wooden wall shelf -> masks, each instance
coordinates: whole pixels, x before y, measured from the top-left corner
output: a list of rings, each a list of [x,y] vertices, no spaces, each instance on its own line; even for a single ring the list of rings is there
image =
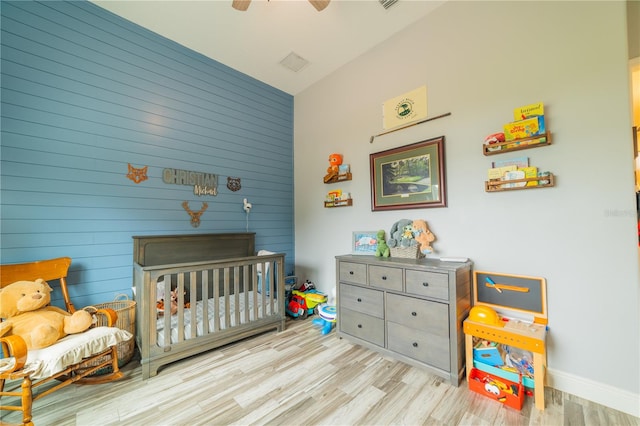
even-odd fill
[[[352,198],[344,200],[325,201],[324,203],[324,207],[327,208],[343,207],[352,206]]]
[[[545,135],[541,135],[499,143],[489,145],[483,144],[483,154],[486,156],[521,150],[551,145],[552,141],[550,132],[548,130]]]
[[[555,186],[555,179],[554,174],[550,173],[546,176],[509,180],[495,180],[485,181],[485,192],[498,192],[514,190],[520,190],[542,188],[546,188]],[[503,187],[503,185],[510,184],[516,184],[518,183],[526,185],[509,187]],[[538,181],[538,185],[532,186],[526,186],[527,182]],[[548,181],[548,183],[541,184],[540,181]]]
[[[323,183],[328,184],[352,180],[352,174],[349,172],[345,174],[340,174],[333,177],[329,180]]]

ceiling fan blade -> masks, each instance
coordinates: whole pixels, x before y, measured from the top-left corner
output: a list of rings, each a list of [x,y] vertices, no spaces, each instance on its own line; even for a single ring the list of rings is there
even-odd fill
[[[233,0],[232,5],[233,8],[240,11],[246,11],[248,8],[251,2],[251,0]]]
[[[308,0],[316,9],[317,11],[321,11],[325,9],[329,4],[331,0]]]

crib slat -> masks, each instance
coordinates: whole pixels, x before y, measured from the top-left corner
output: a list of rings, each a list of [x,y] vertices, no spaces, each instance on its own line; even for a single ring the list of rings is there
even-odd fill
[[[180,342],[184,341],[185,334],[184,327],[184,316],[182,311],[182,307],[178,305],[178,312],[176,316],[177,320],[177,341]],[[184,292],[184,273],[179,273],[177,277],[177,289],[179,294]],[[170,310],[165,309],[165,316],[168,311],[170,314]]]
[[[193,338],[197,337],[197,324],[196,309],[189,309],[189,319],[190,327],[189,338]],[[190,294],[197,286],[197,271],[191,271],[189,275],[189,288]],[[185,307],[184,292],[179,292],[179,297],[178,304],[181,310]],[[179,309],[179,316],[182,317],[183,315]]]
[[[224,272],[224,294],[223,294],[225,310],[224,311],[225,320],[223,329],[229,328],[230,324],[230,315],[229,290],[230,284],[229,273],[229,269],[225,267]]]
[[[214,301],[213,306],[215,311],[214,314],[214,333],[219,331],[221,329],[220,320],[221,316],[220,311],[220,290],[219,292],[220,284],[220,273],[219,269],[213,269],[213,287],[214,295],[213,297]]]
[[[201,271],[201,292],[203,303],[202,302],[203,320],[203,335],[209,334],[209,326],[210,322],[203,319],[210,318],[209,313],[209,307],[207,302],[209,298],[209,271],[205,269]],[[196,294],[194,290],[191,295],[191,299],[190,303],[192,312],[194,316],[197,314],[197,309]],[[214,320],[214,328],[216,327],[216,323]]]
[[[252,294],[251,292],[253,303],[252,303],[254,315],[254,319],[258,319],[258,291],[257,287],[258,283],[258,278],[257,267],[253,267],[252,270]]]
[[[164,341],[164,345],[168,346],[171,340],[171,326],[170,303],[170,299],[171,283],[172,275],[164,275],[163,279],[164,281],[164,312],[163,317],[164,323],[163,327]]]
[[[244,319],[243,323],[247,323],[251,321],[251,316],[249,301],[249,265],[243,265],[242,270],[242,281],[244,309],[243,311]]]

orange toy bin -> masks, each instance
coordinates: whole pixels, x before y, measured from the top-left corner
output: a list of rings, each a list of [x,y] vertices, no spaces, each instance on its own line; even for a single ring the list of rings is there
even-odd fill
[[[522,383],[515,383],[505,379],[486,373],[473,367],[469,376],[469,387],[471,390],[495,400],[515,409],[521,410],[523,405],[525,391]]]

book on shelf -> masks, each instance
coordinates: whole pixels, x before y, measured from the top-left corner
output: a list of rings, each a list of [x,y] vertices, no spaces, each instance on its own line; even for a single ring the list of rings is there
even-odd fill
[[[542,102],[537,103],[520,107],[514,109],[514,121],[518,121],[535,116],[544,116],[544,106]]]
[[[534,116],[529,118],[508,123],[503,126],[506,142],[540,135],[545,133],[545,127],[544,116]],[[506,148],[511,148],[508,144]]]
[[[529,157],[522,156],[524,157],[518,157],[509,159],[497,160],[492,162],[492,167],[497,168],[508,166],[512,166],[514,165],[519,168],[525,167],[529,167]]]
[[[522,170],[516,170],[514,171],[510,171],[506,172],[502,179],[503,180],[507,181],[519,179],[525,179],[525,172]],[[504,188],[508,188],[521,187],[525,186],[526,182],[514,182],[510,183],[506,183],[501,186]]]
[[[533,166],[530,166],[526,167],[522,167],[518,168],[524,172],[524,177],[527,178],[533,178],[537,177],[538,173],[537,172],[537,167]],[[535,181],[530,181],[526,182],[526,186],[536,186],[538,185],[538,181],[533,180]]]
[[[517,166],[513,165],[507,165],[509,166],[500,167],[496,167],[488,169],[488,180],[502,179],[504,175],[508,172],[517,170]]]

